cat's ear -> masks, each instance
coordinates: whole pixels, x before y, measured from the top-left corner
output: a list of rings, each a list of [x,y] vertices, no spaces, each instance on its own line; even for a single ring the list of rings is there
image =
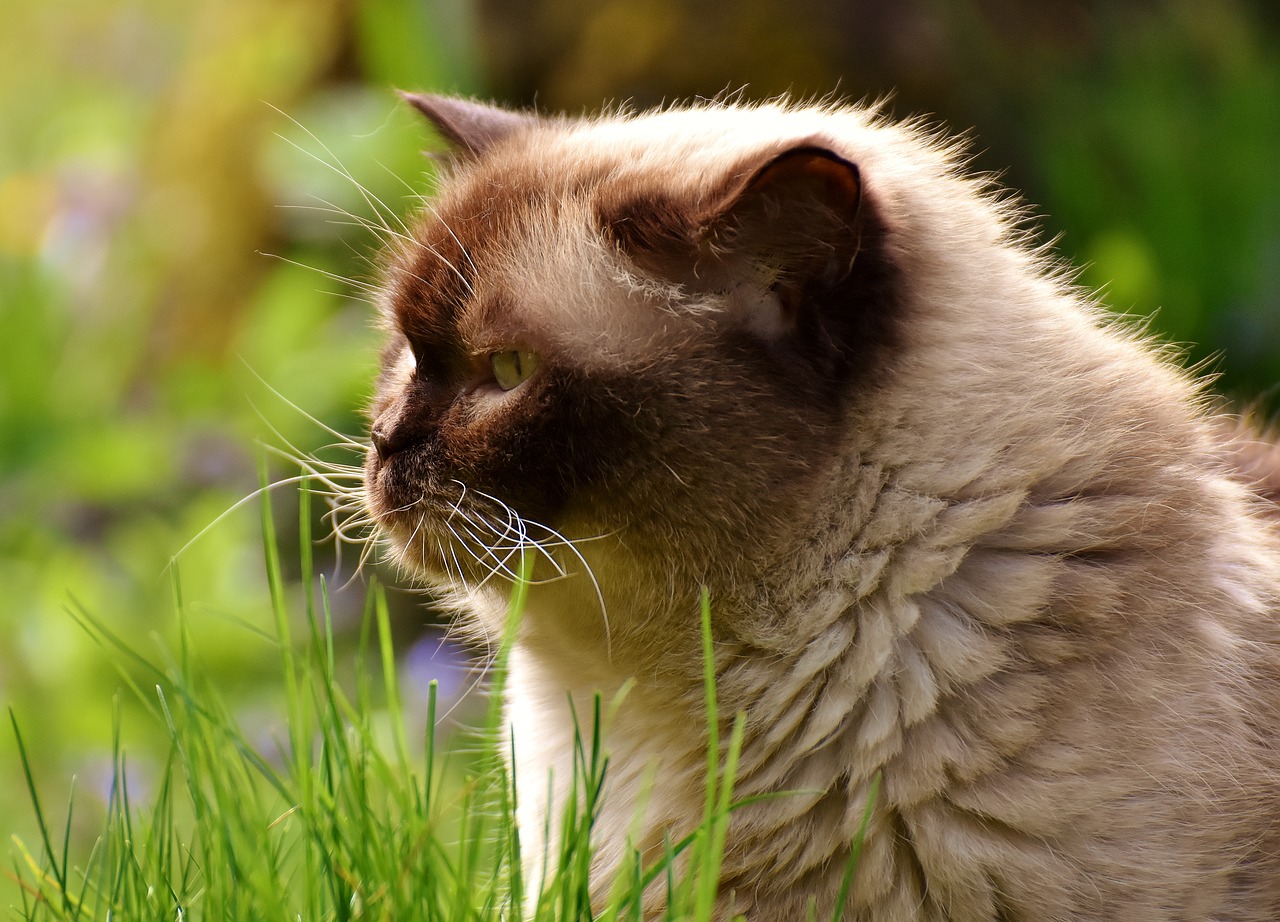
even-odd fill
[[[761,152],[727,170],[720,181],[695,201],[646,189],[624,188],[602,197],[597,214],[606,236],[641,270],[676,283],[690,295],[716,297],[724,308],[717,315],[767,341],[785,340],[840,379],[872,369],[872,358],[897,342],[901,321],[898,306],[901,282],[887,227],[874,195],[868,195],[858,166],[815,139]]]
[[[513,111],[477,101],[439,95],[401,92],[401,97],[426,117],[433,127],[463,155],[469,157],[479,157],[495,144],[513,135],[534,127],[538,120],[536,115]]]
[[[703,227],[701,250],[729,277],[732,306],[748,326],[762,333],[779,333],[796,325],[802,304],[813,300],[814,296],[838,286],[850,274],[859,250],[863,184],[857,166],[825,147],[803,144],[772,155],[765,161],[731,175],[697,223]]]

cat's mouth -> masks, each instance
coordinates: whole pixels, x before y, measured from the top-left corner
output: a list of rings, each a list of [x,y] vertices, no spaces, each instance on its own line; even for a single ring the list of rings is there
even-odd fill
[[[547,557],[546,548],[568,544],[554,529],[524,517],[498,497],[456,479],[437,484],[408,476],[393,459],[382,461],[371,455],[365,469],[369,510],[400,563],[422,577],[435,581],[446,581],[472,587],[494,580],[515,581],[522,557],[531,550]]]

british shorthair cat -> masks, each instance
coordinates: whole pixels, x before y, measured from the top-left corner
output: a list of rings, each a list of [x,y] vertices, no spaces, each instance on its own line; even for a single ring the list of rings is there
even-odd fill
[[[702,817],[707,750],[698,598],[709,591],[720,712],[746,715],[735,793],[753,802],[734,813],[721,871],[719,913],[769,921],[831,917],[873,777],[881,783],[844,913],[846,920],[1274,920],[1280,916],[1280,520],[1255,486],[1279,467],[1251,429],[1226,417],[1160,348],[1105,314],[1020,229],[1019,216],[987,182],[964,175],[953,144],[862,107],[716,103],[582,119],[539,116],[446,97],[407,96],[453,146],[440,191],[388,257],[381,297],[388,332],[365,470],[366,501],[395,557],[454,603],[467,627],[500,637],[517,554],[531,553],[535,568],[507,685],[524,834],[534,845],[572,778],[574,715],[630,686],[605,732],[611,763],[597,834],[596,874],[602,890],[633,850],[655,858]]]

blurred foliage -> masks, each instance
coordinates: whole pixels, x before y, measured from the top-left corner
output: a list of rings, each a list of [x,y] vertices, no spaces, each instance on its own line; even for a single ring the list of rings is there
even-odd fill
[[[1095,14],[1058,29],[1024,30],[1016,22],[988,32],[985,21],[969,15],[957,30],[971,38],[975,61],[998,81],[1016,88],[1004,113],[990,96],[978,115],[997,126],[990,137],[1016,164],[1050,231],[1063,234],[1062,252],[1086,267],[1082,280],[1120,311],[1155,315],[1155,328],[1176,342],[1192,345],[1192,359],[1213,358],[1229,389],[1244,398],[1263,393],[1280,381],[1280,88],[1280,25],[1275,4],[1208,1],[1132,6],[1097,5]]]
[[[111,699],[120,681],[67,611],[80,606],[127,637],[172,636],[168,559],[258,483],[256,440],[314,450],[332,439],[304,415],[358,435],[378,342],[370,308],[343,278],[371,279],[377,236],[358,225],[376,216],[375,199],[402,214],[424,185],[424,128],[395,101],[392,86],[487,93],[510,102],[579,112],[615,98],[641,105],[738,89],[751,98],[782,93],[884,97],[897,114],[932,113],[959,130],[974,127],[977,166],[1004,174],[1046,217],[1042,224],[1118,309],[1157,314],[1156,328],[1202,357],[1220,350],[1228,389],[1243,395],[1264,393],[1280,379],[1280,10],[1271,0],[1044,0],[913,0],[834,3],[816,0],[410,0],[73,0],[7,0],[0,18],[0,626],[0,692],[22,720],[37,770],[57,780],[78,773],[89,788],[110,763]],[[276,659],[266,640],[255,650],[229,622],[263,623],[267,606],[256,515],[250,510],[223,519],[181,556],[180,571],[205,659],[242,678],[244,710],[278,714],[265,682]],[[0,801],[3,828],[31,828],[17,784]],[[334,595],[339,626],[356,620],[364,592],[359,584]],[[16,778],[11,740],[0,734],[0,778]],[[296,473],[276,462],[271,477]]]
[[[9,0],[0,20],[0,522],[0,694],[25,724],[38,771],[96,789],[109,763],[112,699],[121,681],[68,612],[83,608],[127,638],[173,638],[168,559],[259,484],[257,441],[312,450],[333,440],[303,414],[358,435],[378,339],[371,309],[342,278],[369,279],[378,239],[341,212],[373,219],[366,195],[403,214],[424,176],[421,124],[398,106],[391,84],[467,89],[467,19],[456,8],[448,32],[422,2],[358,6],[336,0],[201,0],[191,3]],[[253,505],[204,532],[179,561],[186,595],[204,608],[192,631],[207,656],[242,678],[243,707],[274,720],[262,688],[276,658],[268,641],[254,648],[230,622],[262,623],[267,598]],[[0,798],[0,826],[30,828],[18,786]],[[335,594],[338,618],[356,619],[365,593],[359,584]],[[1,735],[0,778],[15,778],[11,737]],[[298,473],[276,462],[272,479]]]

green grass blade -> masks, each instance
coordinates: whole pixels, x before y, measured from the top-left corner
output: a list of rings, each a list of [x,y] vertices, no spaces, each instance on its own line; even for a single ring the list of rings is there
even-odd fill
[[[703,586],[700,601],[702,653],[704,669],[704,691],[708,728],[707,757],[707,780],[704,805],[704,824],[710,824],[714,813],[717,796],[716,780],[719,774],[720,759],[719,744],[719,719],[716,695],[716,675],[711,623],[711,612],[709,590]]]
[[[9,707],[9,713],[29,796],[36,818],[45,853],[48,857],[51,872],[57,884],[57,888],[62,897],[62,907],[64,911],[71,911],[70,898],[67,888],[66,866],[58,866],[48,826],[37,791],[31,765],[23,738],[13,708]]]
[[[848,897],[860,858],[861,852],[878,797],[881,780],[881,775],[878,771],[873,777],[868,789],[866,806],[858,829],[855,835],[834,910],[833,922],[841,922]]]
[[[406,777],[410,772],[410,764],[398,683],[396,662],[393,647],[386,593],[382,585],[376,585],[374,591],[376,620],[384,685],[385,701],[399,768]]]

